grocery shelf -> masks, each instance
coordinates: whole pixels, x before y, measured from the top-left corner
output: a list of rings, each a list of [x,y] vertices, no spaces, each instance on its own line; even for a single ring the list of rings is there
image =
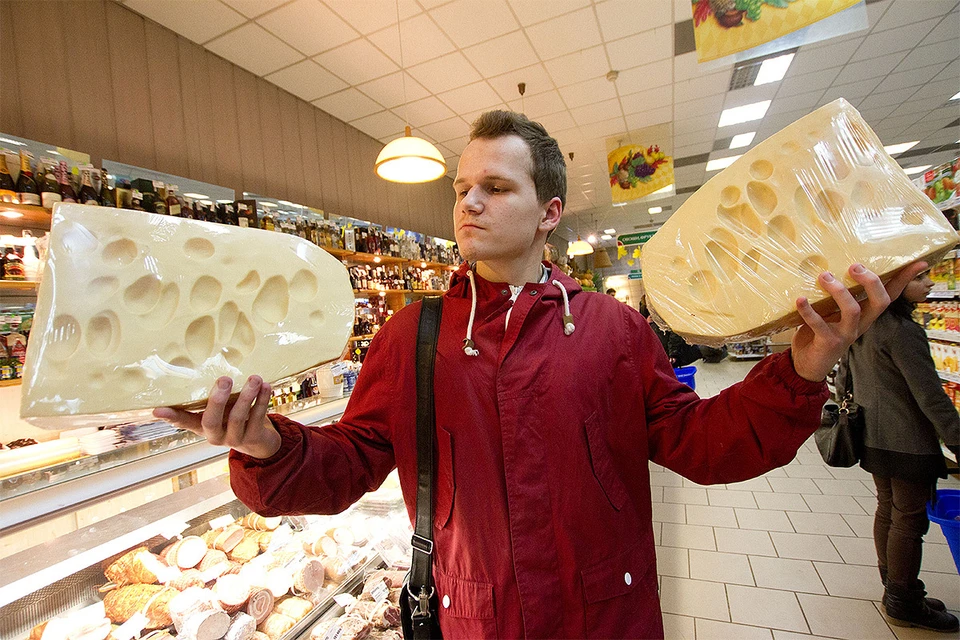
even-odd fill
[[[935,330],[926,330],[928,338],[955,343],[960,343],[960,333],[956,332],[952,332]]]
[[[322,249],[328,253],[338,258],[346,258],[353,255],[357,252],[343,249],[339,249],[325,246],[321,246]]]
[[[31,291],[36,289],[39,283],[35,281],[0,280],[0,292],[9,291]]]
[[[410,290],[390,290],[368,289],[354,289],[355,295],[362,296],[371,296],[383,294],[386,295],[407,294],[414,293]]]
[[[443,295],[447,292],[444,290],[414,290],[410,292],[414,295]]]
[[[5,203],[0,203],[0,226],[10,226],[29,229],[49,229],[51,224],[51,210],[40,206]]]
[[[929,299],[949,299],[960,298],[960,290],[942,290],[938,291],[934,290],[929,293],[927,297]]]
[[[960,375],[948,372],[938,371],[938,374],[941,379],[945,381],[952,382],[960,384]]]
[[[17,378],[18,379],[0,380],[0,388],[4,387],[17,386],[21,384],[22,380],[23,379]]]
[[[357,252],[347,257],[349,262],[363,264],[376,264],[385,265],[389,264],[394,265],[405,264],[411,262],[410,259],[385,255],[379,255]]]
[[[767,355],[758,353],[754,354],[738,354],[730,353],[727,357],[737,360],[758,360],[763,359]]]
[[[366,334],[368,335],[357,336],[353,336],[349,338],[348,342],[358,342],[364,340],[369,340],[373,338],[375,334]]]

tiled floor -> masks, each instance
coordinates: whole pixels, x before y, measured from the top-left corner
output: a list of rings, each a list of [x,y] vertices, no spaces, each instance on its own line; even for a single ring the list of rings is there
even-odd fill
[[[666,638],[709,640],[795,640],[821,638],[912,640],[920,638],[956,638],[960,636],[888,626],[879,607],[882,593],[872,538],[872,516],[875,506],[875,490],[870,475],[859,468],[837,469],[824,465],[811,438],[793,462],[762,477],[737,484],[702,487],[656,465],[651,465],[654,523]],[[937,525],[932,525],[925,544],[921,576],[931,595],[942,599],[955,615],[960,615],[960,580],[945,539]],[[726,361],[716,364],[697,363],[697,392],[707,398],[745,377],[755,362]],[[960,482],[952,478],[939,486],[960,487]]]

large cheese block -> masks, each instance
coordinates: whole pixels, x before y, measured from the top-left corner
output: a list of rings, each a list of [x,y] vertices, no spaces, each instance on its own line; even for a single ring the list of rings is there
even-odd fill
[[[907,263],[922,259],[933,263],[960,240],[945,218],[884,150],[880,141],[857,111],[841,98],[800,119],[753,148],[705,184],[682,205],[643,248],[644,289],[655,319],[691,342],[710,345],[765,336],[803,323],[794,305],[797,297],[807,297],[819,313],[829,316],[837,307],[816,280],[820,272],[829,270],[860,298],[864,292],[848,274],[848,268],[859,261],[886,281]]]
[[[351,333],[354,315],[353,294],[345,266],[311,242],[290,235],[130,211],[73,204],[57,204],[53,212],[52,229],[23,376],[21,417],[40,426],[61,429],[147,417],[154,406],[201,407],[218,376],[231,376],[239,387],[248,375],[258,374],[270,383],[340,356]]]

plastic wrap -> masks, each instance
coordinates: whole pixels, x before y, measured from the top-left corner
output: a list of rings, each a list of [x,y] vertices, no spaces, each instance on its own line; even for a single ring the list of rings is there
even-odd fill
[[[860,298],[864,292],[848,274],[849,267],[859,261],[886,281],[906,264],[923,259],[933,264],[960,240],[945,218],[884,150],[881,142],[857,111],[841,98],[804,117],[756,146],[705,184],[676,211],[643,249],[644,286],[653,319],[693,343],[718,346],[725,342],[754,339],[803,324],[794,304],[798,297],[806,297],[820,314],[831,315],[837,306],[816,280],[820,272],[829,270]]]
[[[51,236],[23,375],[21,417],[41,427],[61,429],[111,424],[149,417],[151,409],[162,405],[201,408],[217,377],[229,376],[239,383],[256,373],[269,383],[339,357],[353,328],[354,300],[347,272],[342,263],[308,241],[294,236],[139,212],[59,203],[53,211]]]

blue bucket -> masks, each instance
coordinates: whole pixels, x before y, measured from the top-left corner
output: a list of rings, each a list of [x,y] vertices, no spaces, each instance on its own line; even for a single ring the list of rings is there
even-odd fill
[[[695,390],[696,387],[695,382],[695,375],[697,371],[697,367],[693,366],[685,366],[687,367],[676,368],[674,369],[677,379],[682,383],[687,384],[690,388]]]
[[[960,490],[954,489],[938,489],[937,494],[937,502],[936,506],[927,503],[927,514],[930,521],[939,524],[950,548],[956,567],[960,573],[960,518]]]

